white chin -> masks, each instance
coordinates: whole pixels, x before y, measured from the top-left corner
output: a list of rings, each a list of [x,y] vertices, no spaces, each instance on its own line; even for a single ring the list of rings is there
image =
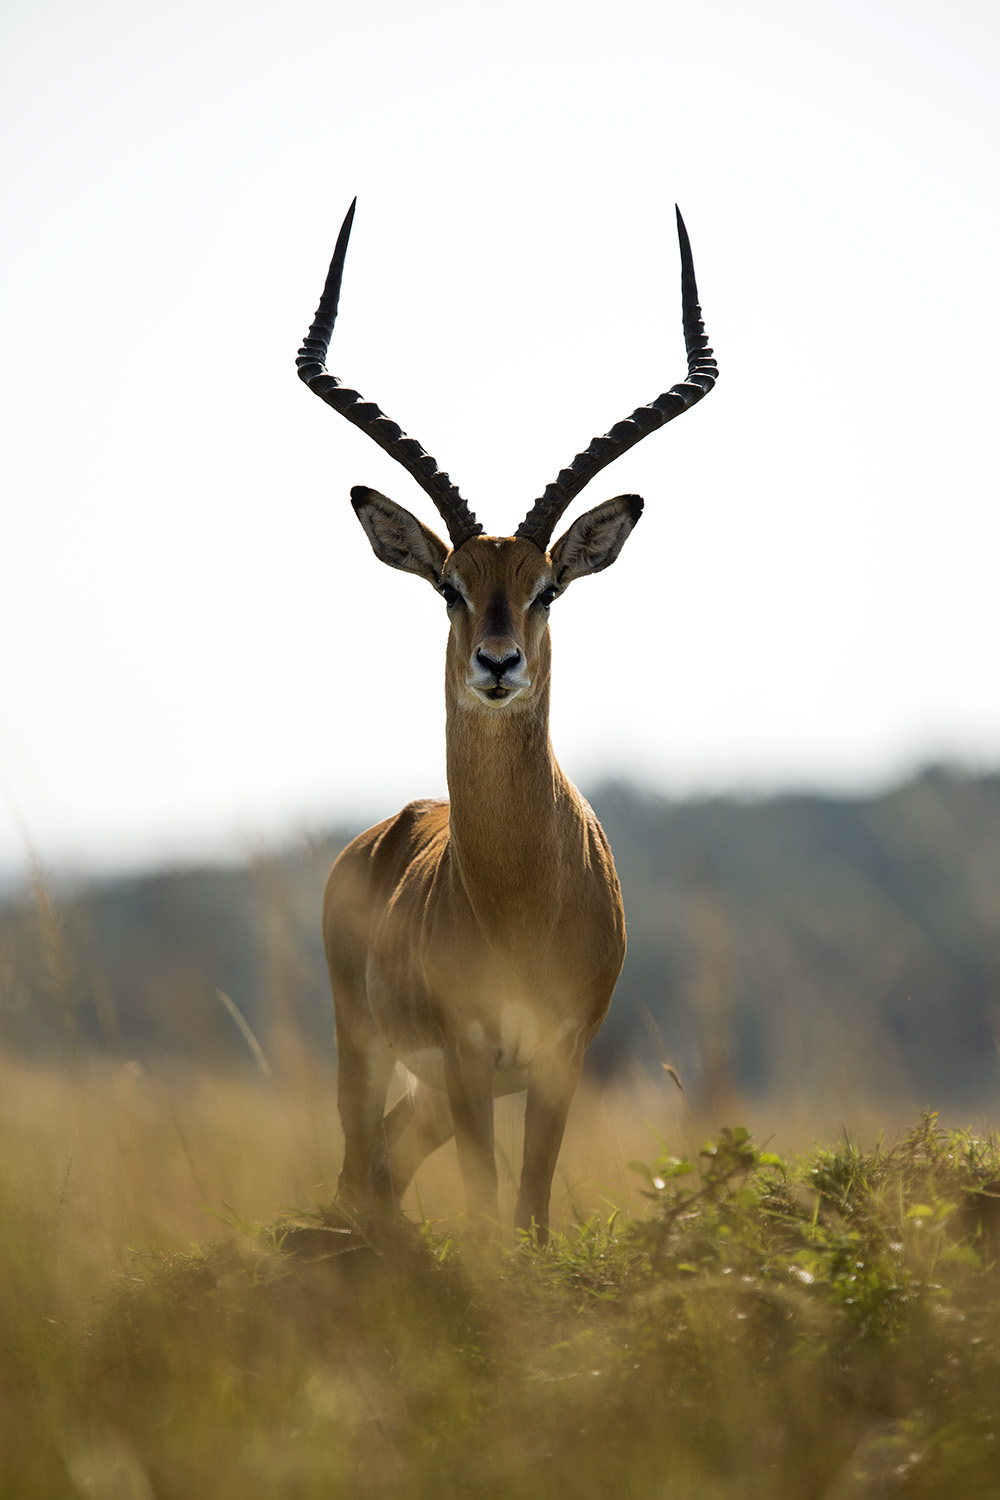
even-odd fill
[[[521,688],[514,688],[504,689],[502,697],[495,688],[486,689],[473,686],[471,690],[482,704],[490,709],[499,710],[510,704],[521,693]]]

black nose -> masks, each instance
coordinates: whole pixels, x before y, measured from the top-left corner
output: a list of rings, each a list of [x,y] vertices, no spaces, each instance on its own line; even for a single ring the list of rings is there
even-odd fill
[[[506,672],[515,669],[521,662],[521,653],[517,650],[501,658],[496,658],[480,649],[476,654],[477,661],[482,668],[491,673],[499,680]]]

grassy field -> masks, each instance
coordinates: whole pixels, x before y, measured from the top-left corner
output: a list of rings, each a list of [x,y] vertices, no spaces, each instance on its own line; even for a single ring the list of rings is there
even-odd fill
[[[583,1093],[576,1104],[553,1203],[561,1226],[545,1255],[505,1233],[484,1244],[463,1221],[452,1148],[422,1170],[408,1209],[412,1225],[369,1242],[325,1226],[317,1210],[328,1200],[340,1152],[331,1081],[304,1062],[284,1077],[198,1075],[81,1058],[61,1070],[0,1056],[0,1494],[13,1500],[81,1494],[107,1500],[190,1500],[194,1497],[479,1496],[780,1497],[1000,1497],[1000,1146],[991,1136],[948,1130],[927,1114],[886,1140],[838,1138],[794,1156],[791,1128],[763,1145],[742,1129],[714,1130],[707,1146],[674,1088]],[[517,1159],[516,1112],[505,1104],[498,1123],[503,1159]]]

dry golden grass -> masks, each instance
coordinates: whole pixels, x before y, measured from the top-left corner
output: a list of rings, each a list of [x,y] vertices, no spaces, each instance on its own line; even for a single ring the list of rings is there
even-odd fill
[[[250,1069],[217,1074],[80,1056],[67,1068],[0,1056],[0,1495],[32,1500],[65,1495],[117,1500],[370,1497],[415,1500],[453,1494],[499,1497],[709,1496],[717,1500],[920,1500],[929,1495],[1000,1496],[992,1465],[1000,1430],[1000,1344],[993,1269],[1000,1235],[968,1210],[970,1184],[999,1167],[996,1144],[954,1147],[933,1124],[896,1156],[844,1143],[795,1180],[780,1167],[710,1156],[707,1177],[671,1175],[670,1156],[697,1158],[705,1131],[670,1078],[580,1090],[554,1186],[554,1245],[542,1256],[505,1234],[486,1248],[466,1233],[453,1146],[423,1167],[406,1206],[427,1228],[323,1257],[327,1231],[299,1237],[259,1229],[330,1201],[341,1149],[332,1078],[301,1055],[268,1078]],[[520,1133],[516,1098],[497,1107],[504,1212],[510,1216]],[[810,1144],[809,1124],[762,1107],[763,1129],[783,1151]],[[665,1162],[644,1182],[628,1161]]]
[[[97,1270],[119,1270],[132,1245],[182,1249],[215,1233],[215,1216],[231,1211],[241,1221],[265,1226],[284,1214],[324,1207],[333,1197],[342,1151],[334,1074],[300,1054],[283,1073],[265,1077],[248,1068],[214,1071],[83,1055],[67,1068],[0,1053],[0,1169],[11,1193],[45,1206],[66,1241]],[[565,1224],[616,1208],[640,1213],[642,1183],[628,1163],[651,1160],[665,1146],[677,1154],[696,1153],[705,1138],[748,1113],[745,1104],[726,1120],[694,1119],[677,1085],[664,1072],[660,1083],[638,1069],[627,1079],[605,1087],[586,1081],[575,1099],[553,1186],[553,1222]],[[801,1151],[847,1127],[856,1140],[900,1132],[906,1116],[878,1118],[872,1108],[856,1107],[851,1119],[759,1105],[749,1112],[761,1124],[756,1134],[784,1153]],[[449,1144],[425,1162],[403,1205],[410,1219],[446,1223],[461,1221],[465,1207],[454,1147]],[[509,1096],[496,1103],[496,1135],[503,1222],[511,1222],[521,1150],[523,1096]]]
[[[283,1213],[325,1206],[333,1196],[342,1148],[334,1075],[301,1061],[292,1076],[263,1078],[249,1069],[213,1072],[89,1056],[66,1068],[0,1054],[0,1169],[11,1193],[46,1206],[65,1239],[97,1269],[119,1270],[129,1246],[186,1247],[215,1233],[214,1215],[231,1210],[243,1221],[267,1225]],[[609,1204],[639,1207],[638,1181],[626,1162],[654,1155],[660,1140],[671,1139],[679,1151],[695,1141],[675,1086],[637,1082],[627,1088],[583,1087],[576,1099],[555,1183],[554,1219],[581,1217]],[[423,1166],[405,1202],[410,1218],[436,1221],[462,1218],[463,1198],[454,1146],[446,1146]],[[521,1148],[523,1097],[497,1101],[497,1141],[504,1212],[511,1217]]]

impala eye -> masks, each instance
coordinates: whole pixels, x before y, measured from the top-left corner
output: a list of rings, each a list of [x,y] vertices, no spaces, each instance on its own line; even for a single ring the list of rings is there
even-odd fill
[[[538,594],[532,602],[547,610],[558,595],[559,591],[555,586],[549,586]]]
[[[461,601],[462,597],[458,590],[443,582],[439,587],[439,591],[449,609]]]

